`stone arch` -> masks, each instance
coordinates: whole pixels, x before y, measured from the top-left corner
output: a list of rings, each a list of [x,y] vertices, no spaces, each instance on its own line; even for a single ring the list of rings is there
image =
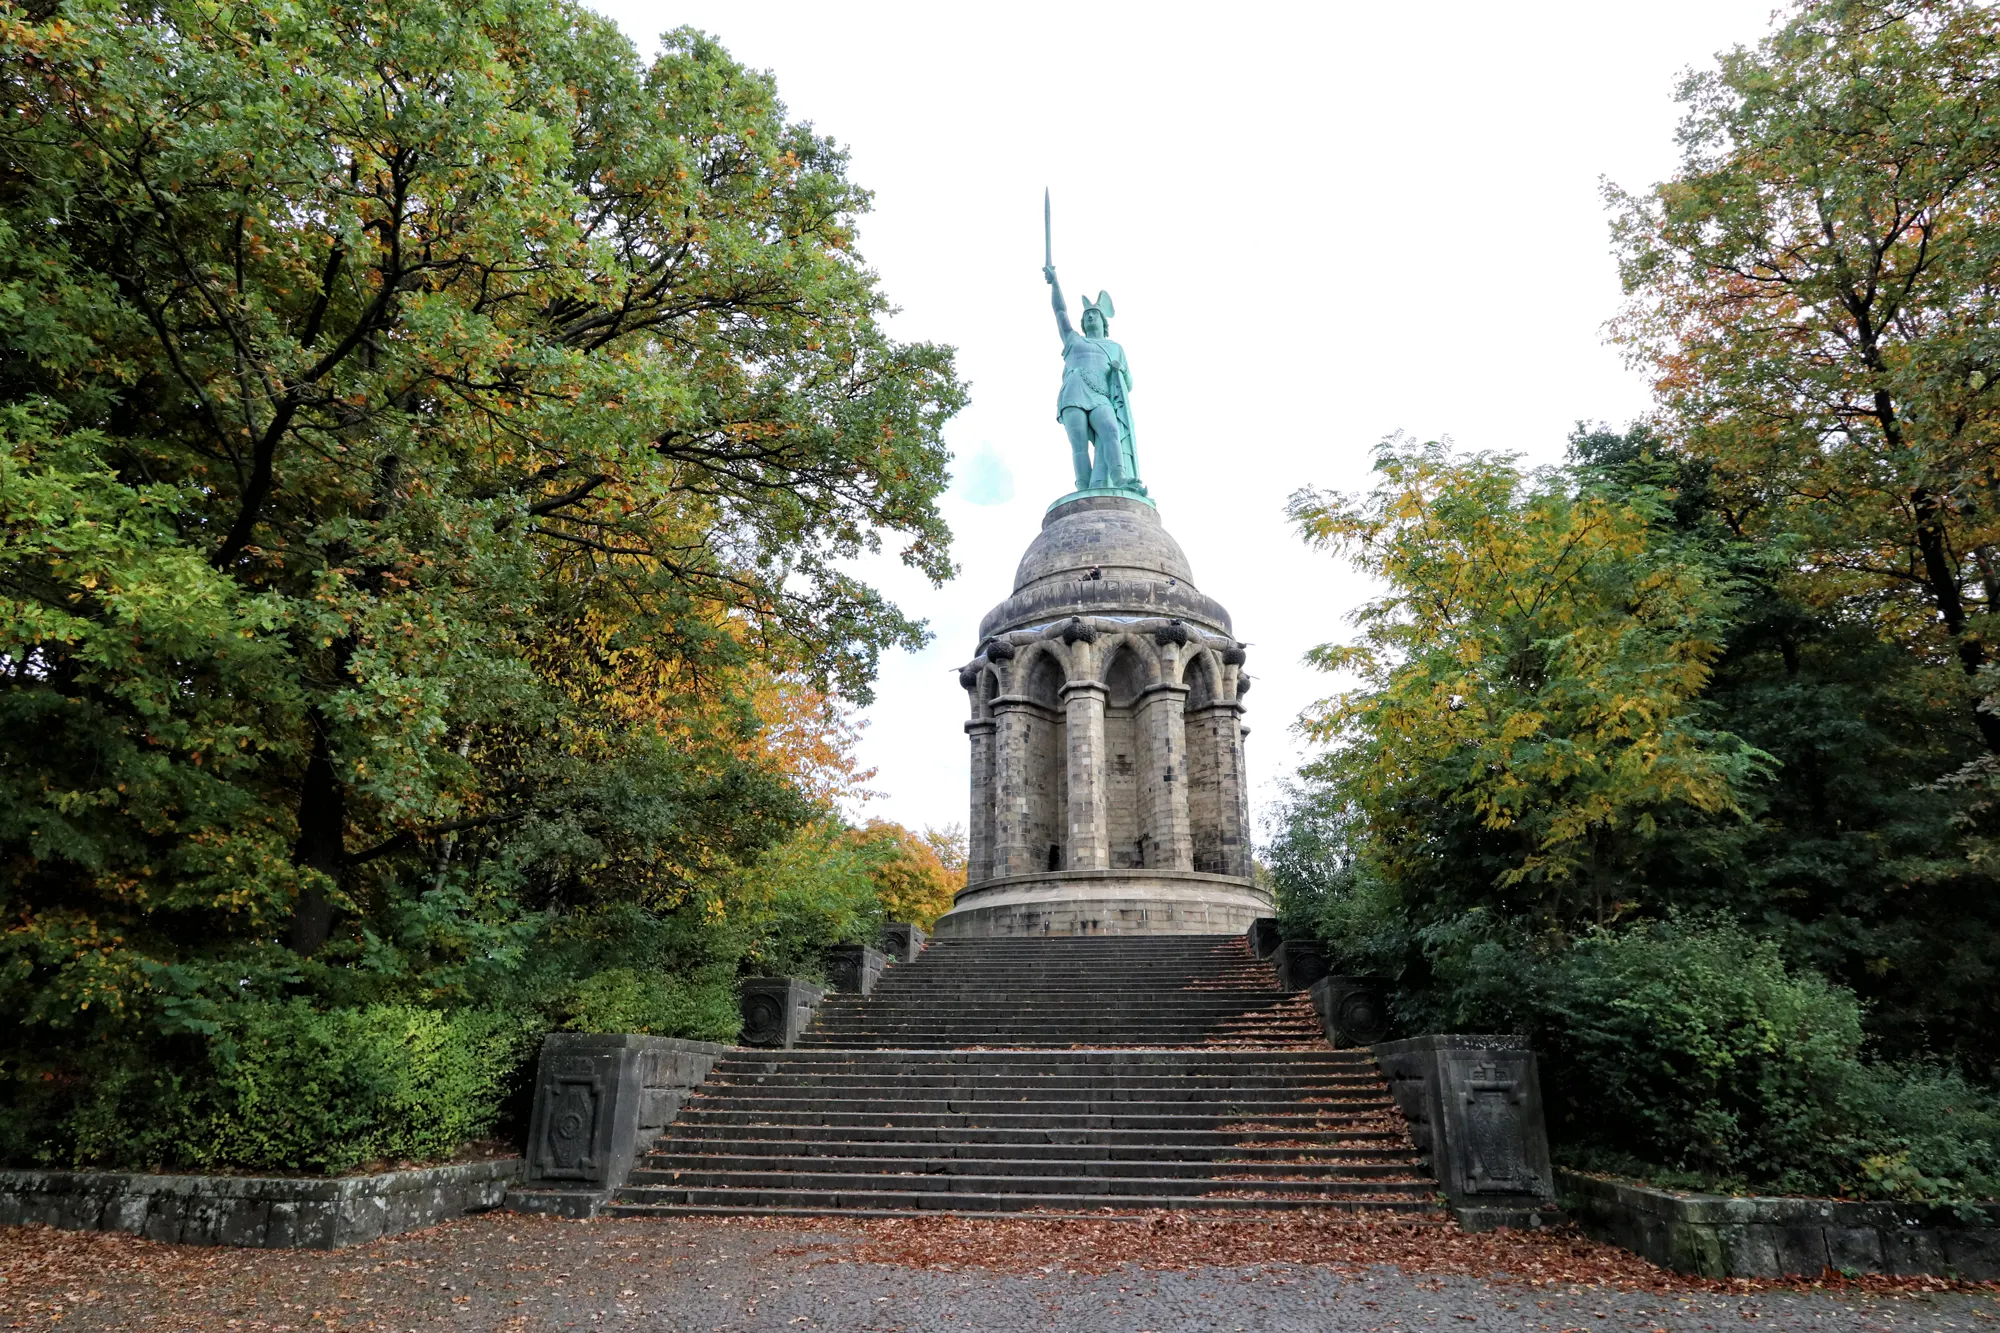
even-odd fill
[[[1220,662],[1211,650],[1190,654],[1183,677],[1187,685],[1185,734],[1187,751],[1189,836],[1192,865],[1196,871],[1225,874],[1236,873],[1231,864],[1233,841],[1229,835],[1235,810],[1234,737],[1233,714],[1216,706],[1223,703],[1223,676]]]
[[[1189,688],[1186,707],[1190,710],[1207,707],[1218,701],[1221,696],[1221,673],[1213,653],[1206,650],[1190,652],[1183,662],[1182,680]]]
[[[1067,726],[1061,691],[1068,672],[1062,656],[1043,645],[1023,652],[1015,667],[1020,693],[1026,699],[1021,715],[1024,810],[1022,836],[1031,869],[1065,869],[1068,790],[1068,759]]]
[[[1106,692],[1103,753],[1106,815],[1106,839],[1111,869],[1143,868],[1158,861],[1158,838],[1142,795],[1157,778],[1157,758],[1143,723],[1143,701],[1153,681],[1156,661],[1144,643],[1126,634],[1106,646],[1102,679]]]

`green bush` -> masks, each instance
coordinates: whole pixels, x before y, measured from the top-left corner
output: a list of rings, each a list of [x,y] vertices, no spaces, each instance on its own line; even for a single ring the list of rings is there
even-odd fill
[[[1892,1064],[1864,1059],[1861,1007],[1853,994],[1810,970],[1787,966],[1775,945],[1722,918],[1642,923],[1594,933],[1556,948],[1494,930],[1475,940],[1479,922],[1430,933],[1435,963],[1427,1002],[1444,1028],[1524,1031],[1540,1051],[1552,1131],[1560,1155],[1574,1165],[1652,1178],[1663,1184],[1913,1200],[1958,1200],[2000,1193],[2000,1098],[1954,1071],[1929,1064]]]
[[[732,972],[710,969],[691,977],[625,967],[613,967],[594,973],[569,988],[555,1004],[555,1026],[565,1031],[635,1033],[674,1036],[725,1043],[734,1041],[741,1028],[740,1008]]]
[[[337,1173],[377,1160],[437,1160],[495,1129],[510,1084],[530,1046],[519,1021],[488,1010],[441,1011],[403,1004],[317,1011],[305,1001],[244,1004],[208,1043],[205,1067],[167,1073],[157,1064],[126,1062],[106,1072],[68,1119],[67,1136],[76,1162],[134,1167],[231,1168]]]
[[[1583,1140],[1713,1178],[1771,1181],[1793,1188],[1825,1187],[1830,1143],[1858,1129],[1853,1105],[1862,1071],[1860,1007],[1851,994],[1811,972],[1788,970],[1775,947],[1725,923],[1686,928],[1669,922],[1589,935],[1549,962],[1537,996],[1551,1060]]]

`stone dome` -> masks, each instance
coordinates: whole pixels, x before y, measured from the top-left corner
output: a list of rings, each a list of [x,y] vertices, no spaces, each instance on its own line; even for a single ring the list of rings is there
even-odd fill
[[[1017,569],[1014,591],[1018,593],[1051,580],[1068,580],[1097,567],[1107,579],[1173,579],[1192,585],[1191,565],[1175,539],[1165,531],[1154,506],[1122,497],[1091,496],[1053,507],[1044,518],[1042,529],[1028,546]]]
[[[1019,563],[1013,595],[991,610],[980,624],[981,639],[1075,615],[1180,618],[1227,635],[1233,632],[1227,611],[1195,588],[1186,554],[1163,526],[1155,506],[1136,498],[1102,494],[1084,496],[1052,506]]]

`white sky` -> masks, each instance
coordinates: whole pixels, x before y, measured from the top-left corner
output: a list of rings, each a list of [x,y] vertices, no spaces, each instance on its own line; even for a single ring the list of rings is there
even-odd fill
[[[1349,635],[1345,617],[1369,590],[1351,571],[1305,549],[1282,517],[1286,497],[1299,486],[1365,487],[1373,443],[1392,430],[1555,461],[1575,420],[1623,422],[1647,410],[1646,387],[1601,336],[1619,298],[1599,180],[1640,188],[1672,172],[1678,73],[1768,30],[1770,0],[1714,0],[1310,5],[757,3],[752,0],[596,0],[648,52],[660,32],[685,23],[713,33],[745,64],[774,71],[789,112],[852,148],[851,176],[877,195],[860,246],[900,309],[894,335],[955,344],[973,401],[948,430],[960,480],[943,503],[962,574],[940,590],[886,558],[864,572],[937,634],[927,651],[886,659],[862,748],[884,796],[864,811],[914,826],[966,821],[965,702],[952,671],[975,651],[978,618],[1011,591],[1013,570],[1049,501],[1070,488],[1067,442],[1053,412],[1061,361],[1040,268],[1042,187],[1054,191],[1056,262],[1074,312],[1083,293],[1109,288],[1120,312],[1111,332],[1131,358],[1139,466],[1166,524],[1189,554],[1197,586],[1226,605],[1250,650],[1249,759],[1259,808],[1303,754],[1290,726],[1302,708],[1338,684],[1299,663],[1308,646]],[[1010,503],[970,504],[963,478],[984,450],[1012,471]]]

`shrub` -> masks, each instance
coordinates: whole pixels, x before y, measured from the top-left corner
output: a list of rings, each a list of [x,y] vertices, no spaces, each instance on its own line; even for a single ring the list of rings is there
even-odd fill
[[[488,1010],[446,1012],[404,1004],[315,1011],[305,1000],[244,1004],[207,1045],[205,1068],[169,1072],[157,1064],[129,1064],[98,1080],[67,1126],[75,1161],[134,1167],[238,1168],[336,1173],[376,1160],[436,1160],[493,1131],[512,1078],[530,1047],[520,1023]]]
[[[1829,1144],[1860,1129],[1854,1104],[1862,1072],[1860,1008],[1852,994],[1812,972],[1789,970],[1773,945],[1726,923],[1652,923],[1591,934],[1552,960],[1537,996],[1552,1065],[1582,1140],[1713,1178],[1778,1182],[1793,1188],[1824,1188],[1829,1182]]]
[[[734,1041],[742,1024],[732,971],[711,968],[690,977],[628,967],[613,967],[596,972],[573,985],[554,1005],[555,1027],[568,1031],[652,1034],[726,1043]]]

